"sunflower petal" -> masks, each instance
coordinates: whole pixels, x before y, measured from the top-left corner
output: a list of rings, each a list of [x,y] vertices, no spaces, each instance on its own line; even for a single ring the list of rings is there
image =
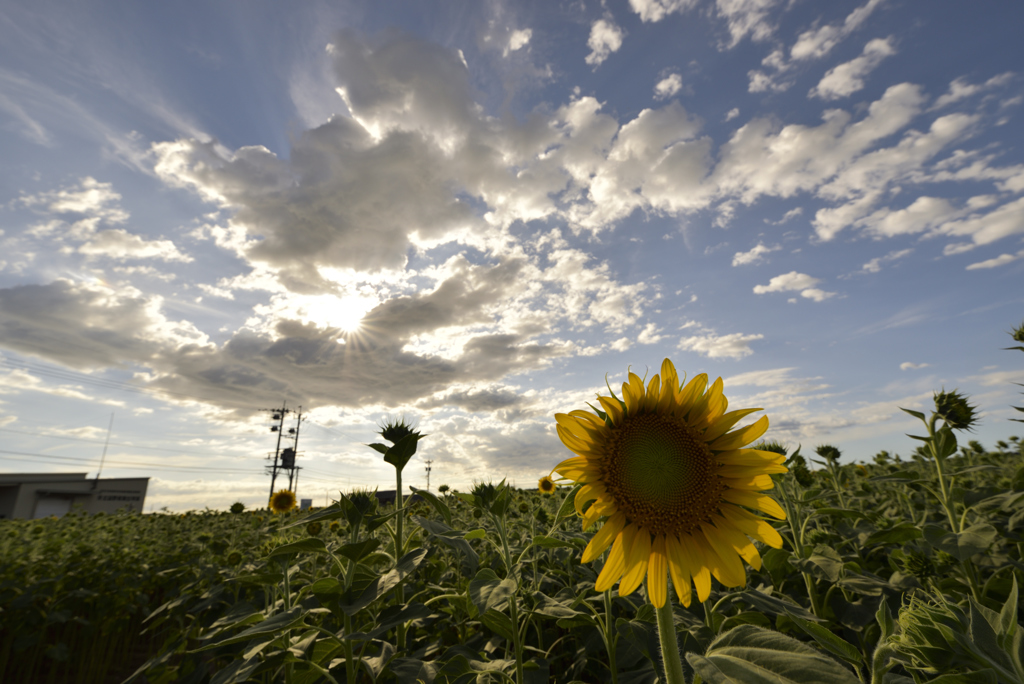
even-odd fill
[[[575,497],[574,502],[576,511],[579,515],[583,515],[583,508],[586,502],[600,498],[606,494],[606,488],[600,483],[589,483],[580,488]]]
[[[591,562],[601,555],[614,540],[625,525],[625,514],[620,512],[609,518],[598,532],[594,536],[588,544],[584,551],[582,558],[582,563],[587,563]]]
[[[703,437],[705,441],[710,442],[723,435],[745,416],[764,409],[756,408],[749,408],[726,413],[715,420],[709,426]],[[556,420],[558,415],[556,413]]]
[[[694,536],[699,542],[703,540],[707,545],[706,551],[714,563],[709,567],[712,573],[724,586],[731,587],[742,586],[746,581],[746,574],[739,556],[732,546],[726,543],[718,529],[714,525],[701,522],[699,531],[695,531]]]
[[[644,528],[638,528],[634,535],[633,543],[628,550],[625,569],[618,591],[620,596],[626,596],[634,592],[641,584],[647,572],[651,553],[651,534]]]
[[[735,449],[751,443],[761,437],[767,430],[769,426],[769,420],[767,416],[763,416],[755,422],[755,423],[722,436],[709,444],[709,448],[716,451],[723,451]]]
[[[595,590],[601,592],[611,588],[621,577],[625,567],[625,555],[624,550],[626,542],[632,538],[632,533],[629,527],[620,531],[616,537],[604,566],[595,583]]]
[[[565,460],[557,465],[553,470],[561,475],[565,478],[578,482],[587,482],[599,479],[600,475],[600,471],[598,465],[593,461],[584,456],[577,456]]]
[[[577,409],[569,412],[569,415],[576,419],[583,428],[587,430],[589,434],[593,435],[600,434],[607,430],[604,420],[595,414],[587,411]]]
[[[599,395],[597,398],[603,409],[613,424],[617,424],[621,423],[623,416],[623,408],[621,403],[616,398],[601,396]]]
[[[689,607],[691,600],[691,583],[689,566],[681,549],[680,540],[674,535],[670,534],[665,537],[670,572],[675,589],[680,601],[685,607]]]
[[[556,431],[563,444],[572,451],[581,455],[589,453],[594,449],[594,445],[590,442],[580,438],[572,433],[560,424],[556,425]]]
[[[664,606],[667,596],[667,585],[668,563],[666,548],[666,540],[664,535],[658,535],[653,541],[649,560],[647,578],[647,589],[650,602],[657,608]]]
[[[555,417],[557,425],[561,427],[579,439],[585,442],[592,443],[595,436],[599,435],[597,428],[593,425],[582,420],[570,414],[556,413]]]
[[[629,382],[622,385],[623,398],[626,404],[627,415],[634,415],[643,408],[645,394],[643,380],[633,372],[628,373]]]
[[[706,600],[710,594],[711,582],[711,574],[709,569],[704,547],[706,544],[699,543],[692,534],[684,533],[680,538],[680,549],[693,580],[697,595],[698,601],[702,602]]]
[[[738,529],[749,536],[760,541],[773,548],[782,548],[783,542],[781,535],[765,520],[752,514],[745,510],[732,505],[725,504],[720,507],[720,513]]]
[[[785,512],[779,504],[769,496],[754,492],[738,489],[726,489],[721,493],[721,498],[729,502],[740,505],[759,510],[780,520],[785,520],[786,516]]]
[[[743,465],[756,466],[769,463],[778,464],[782,464],[785,460],[785,456],[771,452],[754,449],[732,449],[722,451],[715,456],[716,460],[725,465]]]
[[[727,465],[719,466],[717,473],[721,478],[741,478],[764,474],[768,475],[788,472],[788,468],[780,464],[768,463],[755,465]]]
[[[584,531],[588,529],[592,526],[602,517],[611,515],[617,511],[617,507],[612,501],[604,499],[597,499],[584,514],[581,525]]]
[[[643,403],[643,409],[646,411],[651,411],[656,409],[660,398],[660,384],[661,380],[659,374],[654,374],[648,384],[645,397]]]
[[[692,411],[692,407],[696,404],[701,397],[708,382],[708,376],[704,372],[695,376],[690,381],[679,393],[679,397],[677,402],[682,411],[682,415],[686,416],[688,411]]]
[[[724,542],[732,546],[735,551],[755,570],[761,570],[761,558],[755,546],[746,535],[722,516],[714,514],[710,516],[713,523],[718,530]]]
[[[761,474],[738,478],[729,478],[723,477],[719,474],[722,482],[731,488],[737,489],[756,490],[768,490],[774,488],[774,482],[769,475]]]
[[[674,399],[676,392],[680,390],[680,385],[678,375],[673,363],[667,358],[663,360],[661,368],[662,392],[662,396],[668,396]]]

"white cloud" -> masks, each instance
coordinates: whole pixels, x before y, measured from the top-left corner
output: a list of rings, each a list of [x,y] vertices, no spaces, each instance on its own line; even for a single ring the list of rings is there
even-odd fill
[[[850,114],[840,109],[828,109],[823,115],[823,123],[816,127],[794,124],[780,128],[770,119],[754,119],[738,129],[721,149],[721,159],[713,174],[720,191],[735,196],[749,205],[760,195],[789,197],[800,191],[812,190],[841,171],[847,171],[859,157],[877,141],[903,128],[920,112],[924,99],[919,87],[907,83],[889,87],[881,98],[870,105],[867,116],[852,124]],[[852,184],[854,179],[841,174],[827,186],[834,195],[840,183]]]
[[[527,28],[513,31],[510,35],[506,46],[504,50],[505,57],[511,52],[517,51],[527,46],[532,38],[532,29]]]
[[[732,262],[732,266],[747,265],[757,263],[764,260],[764,255],[772,252],[781,250],[781,246],[777,245],[772,247],[767,247],[760,242],[756,246],[747,252],[739,252],[735,253]]]
[[[666,337],[660,334],[660,330],[655,323],[648,323],[637,337],[637,343],[646,345],[658,343]]]
[[[790,59],[797,60],[818,59],[829,53],[835,46],[859,27],[884,0],[869,0],[866,4],[856,9],[847,16],[842,24],[829,24],[801,33],[797,40],[790,50]]]
[[[112,184],[98,181],[90,176],[81,178],[77,186],[54,191],[44,192],[33,195],[23,195],[18,200],[23,205],[58,215],[69,215],[72,219],[79,218],[97,219],[111,223],[124,223],[130,215],[119,206],[121,195],[114,190]]]
[[[784,80],[785,75],[791,71],[796,63],[824,57],[840,42],[857,29],[883,0],[869,0],[866,4],[856,9],[848,15],[842,24],[828,24],[801,33],[789,51],[788,59],[783,49],[776,49],[762,60],[763,69],[749,71],[749,92],[785,91],[795,82],[791,79]],[[841,77],[852,68],[863,68],[863,64],[859,63],[853,67],[845,67],[834,79],[838,85]]]
[[[1005,253],[994,258],[970,264],[966,266],[966,270],[986,269],[995,268],[1002,266],[1022,258],[1024,258],[1024,249],[1014,254],[1009,254]]]
[[[727,122],[739,116],[740,112],[739,108],[734,108],[729,110],[726,115],[724,120]]]
[[[592,24],[587,44],[592,52],[585,57],[585,62],[596,67],[602,63],[614,52],[620,49],[624,35],[623,30],[612,21],[607,19],[599,19]]]
[[[864,87],[864,78],[882,63],[883,59],[896,53],[891,39],[876,39],[867,43],[861,56],[830,69],[820,81],[816,87],[811,89],[810,96],[828,100],[833,100],[848,96]]]
[[[658,22],[670,14],[684,11],[692,7],[696,4],[697,0],[630,0],[630,4],[632,8],[640,17],[643,22]]]
[[[795,271],[774,277],[770,280],[768,285],[758,285],[753,288],[754,294],[762,294],[789,291],[799,291],[801,296],[819,302],[835,295],[837,293],[824,291],[814,287],[819,283],[820,279]]]
[[[655,87],[654,91],[656,100],[662,100],[667,99],[677,94],[682,88],[682,80],[680,74],[673,73],[658,82]]]
[[[959,213],[947,199],[923,196],[918,198],[906,208],[897,210],[881,209],[864,218],[857,221],[856,225],[862,227],[870,234],[880,237],[892,237],[923,232],[935,227],[948,218]]]
[[[893,251],[881,257],[877,257],[864,264],[862,268],[862,272],[869,273],[876,273],[881,271],[881,264],[884,262],[890,262],[899,259],[912,253],[912,249],[894,250]]]
[[[927,363],[904,362],[900,364],[900,370],[914,370],[928,367],[931,365]]]
[[[687,351],[693,351],[710,358],[728,358],[739,359],[750,355],[754,352],[750,347],[750,343],[763,338],[762,334],[745,335],[740,333],[735,333],[724,335],[716,335],[712,332],[708,334],[684,337],[680,340],[678,348]]]
[[[961,219],[947,222],[937,228],[937,232],[947,235],[958,236],[969,236],[972,241],[967,247],[968,249],[981,245],[985,245],[1009,236],[1024,233],[1024,197],[1004,204],[987,213],[973,213]]]
[[[950,84],[948,92],[937,99],[934,105],[935,109],[941,108],[984,91],[1005,85],[1011,81],[1015,74],[1010,71],[991,78],[981,84],[970,84],[962,77],[954,79]]]
[[[192,262],[192,257],[182,254],[170,240],[147,240],[121,229],[109,229],[97,233],[77,249],[80,253],[92,256],[103,256],[120,259],[129,258],[155,258],[165,261]]]
[[[611,343],[610,347],[614,350],[620,352],[628,350],[632,345],[632,340],[627,337],[623,337],[618,339]]]
[[[772,34],[775,28],[767,20],[769,11],[777,4],[779,0],[716,0],[716,7],[718,16],[726,20],[730,36],[730,41],[726,47],[731,48],[736,46],[742,39],[748,35],[755,41],[762,41],[768,39]]]

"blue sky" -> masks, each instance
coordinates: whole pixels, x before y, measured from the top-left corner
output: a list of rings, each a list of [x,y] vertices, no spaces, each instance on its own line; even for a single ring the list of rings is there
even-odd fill
[[[506,477],[529,486],[565,456],[551,416],[583,405],[605,384],[672,358],[681,371],[722,376],[732,406],[762,406],[773,424],[767,436],[795,446],[837,445],[848,460],[867,460],[881,449],[909,455],[914,422],[897,407],[927,409],[934,390],[960,388],[980,406],[984,420],[974,436],[988,446],[1020,431],[1010,419],[1024,370],[1006,332],[1024,320],[1024,155],[1020,134],[1024,89],[1024,54],[1017,35],[1024,7],[1010,2],[984,12],[954,1],[631,0],[623,2],[0,3],[0,427],[4,470],[96,472],[111,415],[115,416],[103,476],[151,476],[147,509],[264,504],[269,486],[265,456],[275,446],[264,407],[304,407],[299,497],[320,500],[341,488],[390,485],[394,472],[365,445],[384,416],[408,415],[429,435],[404,479],[421,487],[430,458],[432,486]]]

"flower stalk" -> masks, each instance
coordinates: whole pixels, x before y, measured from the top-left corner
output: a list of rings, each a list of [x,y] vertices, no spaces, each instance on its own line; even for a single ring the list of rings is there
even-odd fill
[[[656,614],[659,637],[659,642],[667,684],[685,684],[685,677],[682,665],[676,630],[674,620],[672,599],[669,595],[663,605],[656,608]]]

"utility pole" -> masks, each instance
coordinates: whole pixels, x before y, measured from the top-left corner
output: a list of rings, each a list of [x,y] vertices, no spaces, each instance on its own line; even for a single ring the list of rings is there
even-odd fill
[[[432,460],[426,460],[426,472],[427,486],[426,488],[429,493],[430,490],[430,477]]]
[[[277,440],[271,468],[272,479],[268,499],[268,507],[273,495],[278,471],[281,467],[279,464],[279,459],[281,455],[281,442],[283,422],[286,414],[290,412],[286,407],[286,403],[283,401],[281,409],[260,409],[260,411],[267,411],[272,412],[272,421],[276,421],[276,424],[271,424],[270,431],[277,433]]]
[[[289,429],[289,434],[294,437],[292,447],[284,449],[282,456],[284,462],[282,467],[289,469],[289,490],[297,494],[298,471],[300,468],[295,465],[300,429],[303,418],[301,405],[297,412],[295,427]]]

